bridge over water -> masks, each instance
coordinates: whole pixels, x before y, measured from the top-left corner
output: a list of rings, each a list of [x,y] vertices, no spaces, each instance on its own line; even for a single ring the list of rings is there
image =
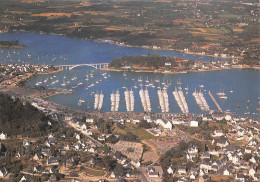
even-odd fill
[[[109,63],[89,63],[85,64],[75,64],[59,65],[54,65],[54,67],[61,69],[69,70],[73,69],[77,67],[83,66],[87,66],[92,67],[96,69],[100,69],[107,68]]]

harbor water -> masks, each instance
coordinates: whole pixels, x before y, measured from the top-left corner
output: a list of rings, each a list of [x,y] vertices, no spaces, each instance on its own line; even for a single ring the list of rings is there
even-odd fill
[[[127,112],[124,91],[129,90],[134,92],[134,112],[144,112],[139,93],[140,89],[148,89],[151,106],[151,112],[158,113],[162,111],[158,95],[158,89],[165,89],[168,95],[169,113],[180,113],[182,112],[173,94],[174,89],[182,90],[190,113],[206,113],[200,109],[193,95],[194,90],[202,92],[211,110],[218,110],[208,94],[208,90],[211,92],[223,110],[229,110],[240,115],[258,116],[257,108],[259,108],[260,86],[259,82],[260,74],[259,70],[247,69],[239,69],[204,72],[195,72],[184,74],[139,73],[127,72],[118,72],[97,70],[86,66],[82,66],[69,70],[65,70],[61,72],[47,75],[40,75],[26,83],[26,87],[42,86],[46,88],[61,88],[72,89],[75,93],[66,95],[57,95],[47,98],[47,100],[78,109],[87,110],[94,110],[95,94],[100,93],[104,94],[104,99],[100,111],[111,112],[111,105],[110,94],[119,91],[120,95],[118,112]],[[16,40],[29,47],[22,49],[16,49],[0,48],[0,62],[24,64],[26,63],[35,64],[51,64],[55,65],[89,63],[104,63],[123,56],[134,55],[138,55],[157,54],[167,56],[173,56],[182,57],[186,59],[207,61],[214,60],[222,60],[213,57],[193,55],[182,53],[177,51],[161,50],[155,50],[127,47],[123,47],[106,43],[99,43],[88,40],[84,40],[72,39],[54,35],[43,35],[31,33],[5,33],[0,35],[0,40]],[[216,93],[221,91],[225,92],[227,99],[221,99]],[[79,99],[84,101],[79,104]]]

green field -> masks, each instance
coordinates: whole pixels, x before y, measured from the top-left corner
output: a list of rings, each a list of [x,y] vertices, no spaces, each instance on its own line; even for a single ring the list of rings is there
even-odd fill
[[[126,124],[126,128],[127,129],[123,130],[117,127],[114,127],[114,132],[118,134],[127,134],[125,133],[130,132],[138,137],[138,139],[142,140],[146,139],[150,139],[153,138],[153,135],[146,131],[145,129],[137,127],[137,125],[130,123],[126,123],[125,126]]]

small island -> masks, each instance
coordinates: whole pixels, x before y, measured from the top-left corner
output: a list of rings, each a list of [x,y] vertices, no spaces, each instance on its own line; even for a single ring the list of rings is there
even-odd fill
[[[14,40],[16,41],[0,41],[0,47],[11,48],[23,48],[27,47],[27,46],[20,44],[18,40]]]

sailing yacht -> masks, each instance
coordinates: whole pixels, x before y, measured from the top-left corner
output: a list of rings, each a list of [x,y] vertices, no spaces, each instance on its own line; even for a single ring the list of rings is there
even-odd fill
[[[187,84],[187,88],[186,86],[185,89],[187,92],[189,89]]]
[[[177,84],[180,85],[182,84],[180,77],[177,81]]]
[[[66,86],[65,79],[63,79],[63,84],[62,82],[61,86],[64,87]]]
[[[139,79],[138,77],[138,82],[142,82],[143,81],[141,77],[141,75]]]

